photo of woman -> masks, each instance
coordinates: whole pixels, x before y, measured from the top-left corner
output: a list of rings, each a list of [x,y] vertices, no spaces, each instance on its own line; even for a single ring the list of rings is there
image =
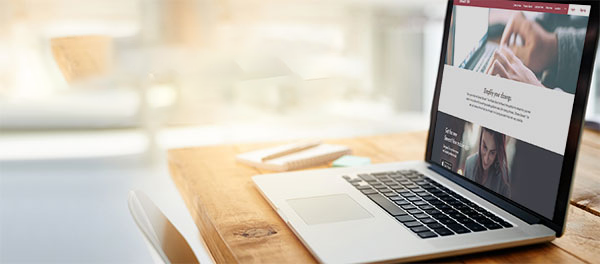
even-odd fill
[[[470,155],[466,160],[464,168],[464,176],[469,179],[474,181],[492,190],[510,198],[510,182],[508,164],[506,150],[506,136],[493,130],[483,127],[480,129],[478,151]]]

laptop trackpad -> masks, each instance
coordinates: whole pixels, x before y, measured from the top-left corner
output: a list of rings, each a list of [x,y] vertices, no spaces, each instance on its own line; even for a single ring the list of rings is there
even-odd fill
[[[346,194],[338,194],[334,195],[302,198],[286,200],[292,208],[304,221],[308,225],[320,224],[360,219],[373,217],[369,212],[362,207],[354,200]]]

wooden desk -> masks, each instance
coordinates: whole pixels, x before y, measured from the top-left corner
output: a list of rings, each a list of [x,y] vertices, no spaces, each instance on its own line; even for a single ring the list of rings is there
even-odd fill
[[[239,153],[269,146],[274,144],[240,144],[178,149],[170,150],[168,156],[171,174],[215,260],[220,263],[242,262],[297,263],[310,263],[316,261],[307,250],[261,196],[251,181],[251,176],[268,172],[234,162],[234,156]],[[551,242],[543,244],[456,257],[435,261],[470,262],[563,262],[567,263],[600,262],[600,133],[585,131],[583,136],[565,235]],[[351,147],[355,155],[370,157],[374,163],[422,159],[424,155],[426,136],[426,132],[420,132],[342,139],[326,140],[330,143],[342,144]]]

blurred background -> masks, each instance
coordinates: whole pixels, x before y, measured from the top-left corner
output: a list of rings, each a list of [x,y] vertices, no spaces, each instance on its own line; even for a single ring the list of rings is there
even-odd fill
[[[1,0],[0,5],[0,262],[82,262],[147,263],[151,259],[127,210],[126,199],[128,189],[140,189],[147,192],[194,244],[198,250],[202,248],[197,230],[169,176],[166,166],[165,150],[170,148],[230,143],[315,138],[346,137],[427,129],[428,119],[437,71],[446,1],[442,0],[135,0]],[[597,65],[587,112],[589,120],[600,117],[599,69]]]

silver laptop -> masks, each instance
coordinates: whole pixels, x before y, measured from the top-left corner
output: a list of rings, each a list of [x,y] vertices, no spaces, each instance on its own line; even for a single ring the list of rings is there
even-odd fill
[[[362,167],[335,168],[253,176],[256,186],[280,216],[319,261],[329,263],[413,261],[550,241],[563,233],[573,173],[598,39],[598,1],[577,1],[577,5],[539,2],[451,0],[448,4],[439,70],[424,160],[371,165]],[[500,19],[509,23],[502,34],[516,34],[526,42],[541,33],[556,49],[545,50],[541,57],[538,47],[511,46],[501,52],[514,64],[496,60],[491,62],[514,74],[502,75],[495,69],[488,74],[454,65],[448,59],[449,53],[461,48],[447,46],[462,42],[466,51],[478,44],[457,41],[470,31],[468,27],[487,22],[489,11],[499,11]],[[544,30],[528,33],[509,27],[510,23],[536,27]],[[513,54],[527,55],[537,60],[527,60]],[[523,18],[522,11],[537,13]],[[473,41],[479,41],[481,36],[472,36]],[[451,29],[460,25],[468,28]]]

